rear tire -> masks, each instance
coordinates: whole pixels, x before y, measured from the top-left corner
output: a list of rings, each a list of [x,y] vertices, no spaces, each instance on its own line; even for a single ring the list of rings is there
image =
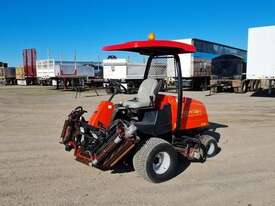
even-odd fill
[[[162,182],[171,179],[175,175],[177,167],[177,153],[173,146],[165,140],[158,138],[150,138],[137,152],[134,156],[133,161],[134,168],[138,174],[147,180],[156,183]]]
[[[204,134],[206,135],[201,135],[200,138],[201,143],[205,146],[206,150],[206,153],[207,157],[212,157],[216,155],[217,154],[219,149],[218,146],[216,139],[209,135],[208,135]]]

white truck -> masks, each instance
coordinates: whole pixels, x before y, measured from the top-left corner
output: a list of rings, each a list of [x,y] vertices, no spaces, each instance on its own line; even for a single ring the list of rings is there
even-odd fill
[[[262,80],[262,84],[264,82],[268,82],[269,91],[271,93],[272,83],[275,79],[275,55],[274,57],[275,51],[275,26],[266,26],[263,27],[250,28],[248,32],[248,46],[247,69],[247,79],[254,80]]]
[[[103,60],[103,77],[105,82],[103,86],[107,88],[107,92],[113,92],[112,80],[113,81],[120,81],[125,88],[126,88],[129,93],[136,92],[143,79],[143,75],[145,70],[146,64],[144,63],[131,63],[126,59],[109,58]],[[160,62],[152,62],[152,66],[150,70],[149,77],[152,77],[158,79],[165,79],[167,76],[167,64],[168,63],[159,61]]]

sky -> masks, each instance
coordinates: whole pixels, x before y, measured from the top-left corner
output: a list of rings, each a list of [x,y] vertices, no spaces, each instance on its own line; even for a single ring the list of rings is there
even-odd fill
[[[38,59],[43,59],[49,56],[56,59],[73,60],[75,49],[78,60],[95,60],[105,58],[111,54],[101,51],[102,46],[134,40],[145,40],[150,32],[154,32],[157,39],[170,39],[199,38],[245,49],[247,48],[247,31],[249,27],[275,25],[275,1],[262,0],[258,1],[232,0],[228,1],[206,0],[187,1],[183,0],[109,0],[43,0],[0,0],[1,9],[0,16],[0,61],[7,62],[11,66],[22,65],[22,49],[27,48],[36,48]]]

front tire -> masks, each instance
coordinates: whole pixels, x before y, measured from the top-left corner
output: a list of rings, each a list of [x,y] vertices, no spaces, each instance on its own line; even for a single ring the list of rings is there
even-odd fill
[[[162,182],[171,179],[175,175],[177,167],[177,153],[173,146],[165,140],[158,138],[150,138],[137,152],[134,156],[133,160],[133,164],[135,169],[137,173],[147,180],[156,183]]]

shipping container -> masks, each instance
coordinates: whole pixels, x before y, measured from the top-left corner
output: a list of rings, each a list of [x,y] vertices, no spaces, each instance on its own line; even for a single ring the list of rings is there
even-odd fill
[[[4,68],[0,68],[0,78],[3,79],[11,78],[15,78],[15,68],[13,67],[2,67]]]
[[[250,28],[248,32],[248,52],[247,75],[247,79],[275,79],[275,60],[274,56],[275,50],[275,26],[268,26],[264,27]]]
[[[6,68],[5,69],[5,78],[10,79],[11,78],[15,79],[15,67],[8,67]]]
[[[270,94],[274,85],[275,81],[275,60],[274,56],[275,48],[274,49],[275,41],[275,25],[270,26],[251,28],[248,31],[248,48],[247,71],[247,79],[252,82],[260,82],[260,86],[265,89],[265,88],[269,88],[269,94]]]
[[[24,70],[25,78],[36,78],[36,50],[34,49],[24,49],[23,52],[23,60]]]
[[[16,83],[15,70],[15,68],[13,67],[0,67],[0,79],[2,84],[8,85],[12,85]]]
[[[37,84],[36,63],[36,50],[34,49],[24,49],[23,52],[23,59],[24,77],[24,82],[26,82],[26,85],[32,85]]]

